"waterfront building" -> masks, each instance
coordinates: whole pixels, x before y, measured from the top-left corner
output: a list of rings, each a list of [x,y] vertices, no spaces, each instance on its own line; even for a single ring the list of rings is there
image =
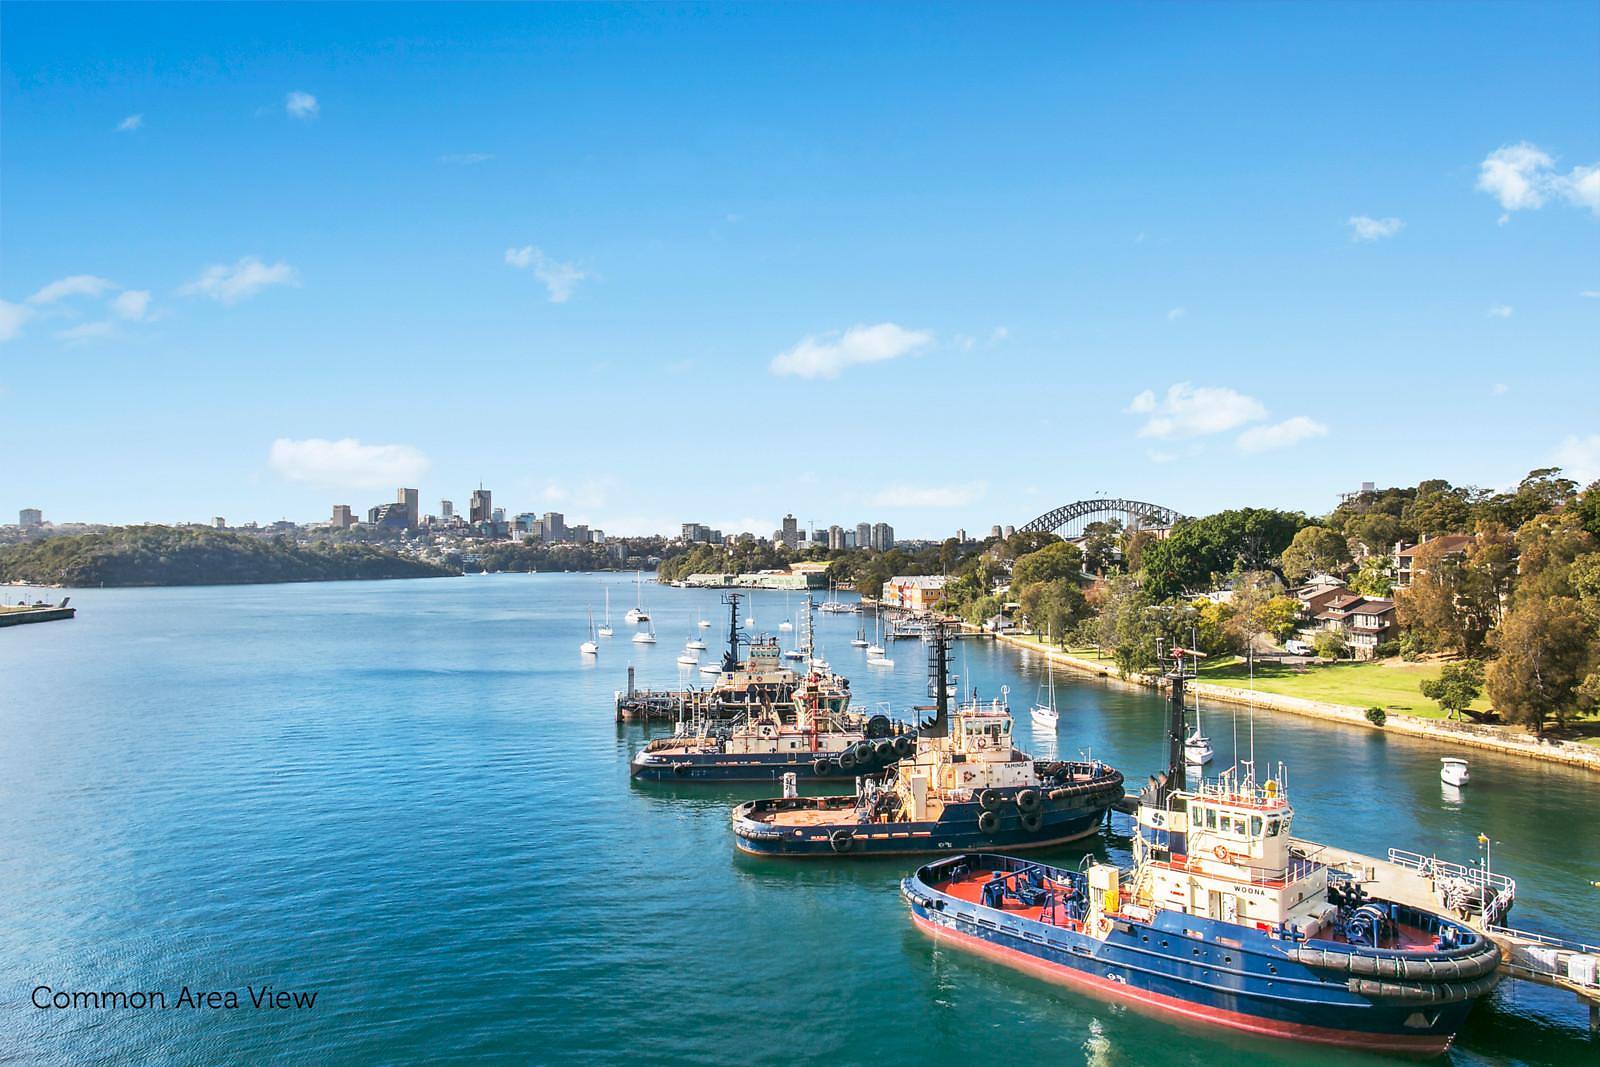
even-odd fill
[[[453,519],[454,515],[453,502],[447,499],[441,500],[440,518],[443,523],[448,523]]]
[[[716,543],[723,539],[720,531],[713,530],[705,525],[693,522],[686,522],[681,525],[681,539],[687,543]]]
[[[567,531],[569,540],[573,543],[578,544],[589,544],[591,535],[588,526],[583,524],[580,524],[569,527]]]
[[[419,513],[418,490],[411,488],[399,488],[397,492],[397,502],[403,506],[405,525],[407,529],[415,529],[419,523]]]
[[[912,611],[929,611],[942,600],[944,588],[949,577],[941,575],[922,576],[896,576],[885,582],[880,595],[880,602],[889,607]]]
[[[544,532],[544,538],[549,541],[563,541],[567,539],[567,532],[563,513],[545,512],[542,517]]]
[[[333,528],[341,530],[350,528],[355,522],[351,507],[346,504],[333,505],[331,524]]]
[[[401,529],[406,528],[407,514],[405,503],[399,501],[370,508],[368,512],[368,521],[371,525],[389,528]]]
[[[601,545],[605,544],[606,538],[603,530],[599,529],[594,529],[589,532],[590,543]]]
[[[894,532],[892,526],[886,523],[880,522],[872,525],[869,537],[869,543],[871,548],[876,551],[883,552],[889,551],[894,545]]]
[[[1396,544],[1393,556],[1395,569],[1394,586],[1400,590],[1410,586],[1415,568],[1414,564],[1415,556],[1423,544],[1434,544],[1447,557],[1457,558],[1464,557],[1473,539],[1471,534],[1460,533],[1442,535],[1431,539],[1425,535],[1421,543],[1414,545]]]
[[[19,525],[26,528],[40,526],[43,522],[41,509],[33,508],[25,508],[20,510],[19,515]]]
[[[470,503],[469,521],[474,524],[491,522],[493,518],[492,493],[481,486],[472,492]]]
[[[791,514],[786,514],[782,521],[780,538],[784,545],[792,549],[799,546],[801,539],[796,518]]]
[[[827,545],[830,550],[841,550],[845,548],[844,531],[842,527],[837,524],[833,524],[828,528],[827,535]]]

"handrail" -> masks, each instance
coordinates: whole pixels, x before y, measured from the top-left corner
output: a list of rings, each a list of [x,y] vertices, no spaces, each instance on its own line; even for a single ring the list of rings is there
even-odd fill
[[[1600,954],[1600,946],[1570,940],[1496,925],[1490,924],[1484,927],[1486,932],[1518,940],[1527,941],[1567,951],[1589,954]]]

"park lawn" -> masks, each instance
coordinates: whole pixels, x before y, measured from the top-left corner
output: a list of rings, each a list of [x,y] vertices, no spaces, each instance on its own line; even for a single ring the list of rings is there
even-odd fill
[[[1300,674],[1291,666],[1257,660],[1254,687],[1266,692],[1363,708],[1378,706],[1386,710],[1427,718],[1444,718],[1444,713],[1418,690],[1422,681],[1438,677],[1444,665],[1436,663],[1410,663],[1402,661],[1348,662],[1309,666]],[[1234,657],[1201,666],[1199,680],[1238,687],[1249,687],[1250,673],[1245,661]],[[1491,707],[1486,696],[1479,696],[1470,707],[1475,711],[1487,711]]]

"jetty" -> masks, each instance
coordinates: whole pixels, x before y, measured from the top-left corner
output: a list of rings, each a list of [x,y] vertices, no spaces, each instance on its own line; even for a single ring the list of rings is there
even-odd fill
[[[640,689],[635,686],[635,668],[630,665],[627,672],[627,689],[615,692],[614,706],[616,722],[648,722],[655,721],[676,722],[690,720],[697,716],[712,717],[713,695],[710,688],[652,689]]]
[[[75,618],[77,608],[69,606],[70,597],[65,597],[58,603],[54,605],[41,601],[32,604],[0,605],[0,627],[69,619]]]

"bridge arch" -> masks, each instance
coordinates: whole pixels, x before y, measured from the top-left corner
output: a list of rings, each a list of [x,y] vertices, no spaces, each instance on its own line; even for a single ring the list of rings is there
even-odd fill
[[[1084,526],[1091,522],[1115,517],[1121,520],[1125,527],[1168,528],[1186,516],[1170,508],[1132,499],[1102,497],[1076,501],[1053,509],[1018,528],[1022,532],[1053,532],[1069,538],[1081,535]]]

